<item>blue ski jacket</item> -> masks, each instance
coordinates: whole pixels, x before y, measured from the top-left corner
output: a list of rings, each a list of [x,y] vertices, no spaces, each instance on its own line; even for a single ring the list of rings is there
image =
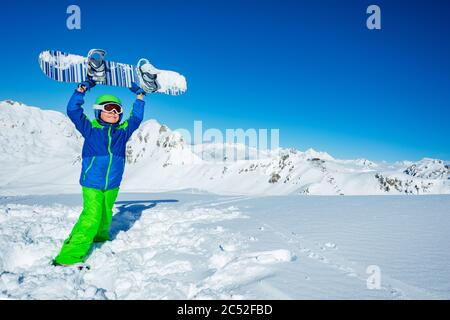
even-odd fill
[[[79,182],[83,186],[103,190],[107,190],[116,188],[120,186],[125,165],[126,155],[126,144],[131,135],[139,126],[143,120],[144,108],[145,102],[138,99],[135,101],[129,118],[122,123],[110,124],[103,121],[99,117],[100,111],[96,110],[96,119],[91,121],[84,113],[83,106],[85,93],[75,90],[67,106],[67,114],[77,129],[85,139],[82,151],[82,169]]]

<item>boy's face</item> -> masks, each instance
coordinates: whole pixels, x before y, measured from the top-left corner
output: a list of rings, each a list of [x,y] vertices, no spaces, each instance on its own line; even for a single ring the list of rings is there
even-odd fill
[[[118,122],[119,120],[119,115],[115,113],[111,113],[103,111],[100,114],[100,118],[104,121],[108,123],[114,124]]]

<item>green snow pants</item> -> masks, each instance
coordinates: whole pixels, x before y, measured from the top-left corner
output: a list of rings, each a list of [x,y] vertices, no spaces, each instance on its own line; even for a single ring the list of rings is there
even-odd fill
[[[112,209],[118,194],[119,188],[104,191],[92,188],[82,187],[83,195],[83,210],[77,222],[73,228],[68,238],[65,240],[60,252],[53,262],[59,264],[68,265],[83,262],[93,242],[102,242],[110,240],[109,230],[112,219]]]

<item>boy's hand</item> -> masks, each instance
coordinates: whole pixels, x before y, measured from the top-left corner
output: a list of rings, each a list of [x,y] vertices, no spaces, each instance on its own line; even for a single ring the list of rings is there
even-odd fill
[[[85,92],[96,86],[96,82],[90,78],[86,78],[88,79],[78,84],[77,92],[78,91],[83,93]]]
[[[137,83],[132,82],[132,88],[131,86],[130,91],[136,94],[138,99],[143,100],[143,96],[147,95],[146,94],[146,92],[136,84]]]

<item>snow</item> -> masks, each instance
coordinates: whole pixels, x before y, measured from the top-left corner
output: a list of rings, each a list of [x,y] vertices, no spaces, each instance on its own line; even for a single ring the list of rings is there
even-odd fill
[[[66,55],[61,55],[57,58],[48,51],[44,51],[39,54],[39,61],[46,62],[47,62],[53,65],[58,65],[58,68],[62,69],[62,70],[70,68],[71,65],[76,64],[85,63],[87,59],[85,57],[77,55],[70,54]]]
[[[20,196],[0,198],[0,298],[5,299],[301,299],[450,299],[450,280],[448,269],[450,254],[448,250],[450,217],[450,195],[415,197],[393,196],[336,197],[264,196],[223,196],[182,191],[158,193],[120,193],[115,206],[111,233],[113,241],[94,245],[88,260],[91,270],[78,271],[73,268],[52,267],[49,262],[55,256],[82,209],[81,194],[48,194],[44,196]],[[369,266],[378,266],[381,272],[381,288],[369,291],[367,284]]]
[[[295,149],[259,150],[239,144],[226,144],[208,143],[193,145],[186,143],[182,135],[153,119],[145,121],[133,135],[127,146],[127,165],[121,190],[129,192],[151,192],[193,189],[219,194],[238,195],[383,195],[450,194],[450,173],[449,164],[443,160],[426,158],[419,161],[404,161],[395,163],[373,162],[367,159],[343,160],[334,158],[327,153],[309,149],[303,152]],[[78,179],[81,168],[81,150],[83,139],[66,116],[58,112],[31,107],[12,101],[2,101],[0,105],[0,164],[0,194],[7,195],[43,194],[61,192],[73,193],[78,191]],[[223,155],[232,155],[236,150],[237,158],[233,160]]]
[[[56,267],[49,265],[82,211],[82,197],[78,182],[81,166],[81,148],[83,139],[65,115],[7,100],[0,103],[0,267],[0,299],[300,299],[450,299],[449,261],[450,191],[449,162],[427,158],[418,161],[384,162],[375,163],[367,159],[336,159],[327,153],[309,149],[303,152],[295,149],[257,150],[238,144],[207,143],[193,146],[185,142],[182,135],[155,120],[144,121],[127,145],[127,165],[123,183],[115,206],[111,230],[112,242],[93,245],[88,261],[92,270]],[[380,288],[373,290],[368,289],[369,270],[380,270]],[[223,158],[223,151],[240,150],[238,159]]]
[[[176,72],[167,70],[158,70],[157,80],[160,87],[157,92],[166,93],[170,93],[176,95],[181,94],[187,91],[187,82],[185,77]],[[148,64],[144,64],[141,69],[146,72],[154,73],[154,69],[155,69],[152,65]]]
[[[405,169],[404,173],[416,177],[427,179],[444,179],[448,177],[449,173],[449,165],[444,163],[444,161],[435,159],[425,158],[417,163],[413,163]]]

